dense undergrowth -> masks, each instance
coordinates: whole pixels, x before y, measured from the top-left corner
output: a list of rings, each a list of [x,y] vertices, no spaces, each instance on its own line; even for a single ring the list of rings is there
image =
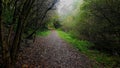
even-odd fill
[[[69,34],[62,31],[57,31],[60,37],[66,41],[72,44],[73,44],[74,48],[75,47],[81,52],[86,55],[91,59],[96,61],[97,63],[98,64],[94,64],[95,68],[99,68],[100,67],[99,64],[105,67],[106,68],[119,68],[120,66],[120,57],[116,56],[112,56],[108,54],[104,53],[101,52],[96,50],[92,50],[91,47],[95,45],[87,41],[83,40],[79,40],[73,37]]]
[[[50,32],[49,30],[45,30],[43,31],[39,31],[35,34],[38,36],[46,36],[51,33]]]

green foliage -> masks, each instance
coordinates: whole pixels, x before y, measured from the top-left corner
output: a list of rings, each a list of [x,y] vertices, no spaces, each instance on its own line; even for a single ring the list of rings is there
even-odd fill
[[[61,25],[59,21],[57,21],[53,23],[55,28],[57,29],[61,27]]]
[[[60,36],[61,37],[67,41],[74,44],[79,50],[80,48],[80,51],[84,51],[89,50],[87,49],[91,46],[87,45],[90,43],[86,41],[81,40],[83,41],[78,40],[75,38],[71,37],[71,35],[61,31],[58,31],[58,32]]]
[[[83,7],[81,7],[81,11],[82,9],[84,13],[79,15],[81,16],[79,17],[83,18],[79,20],[83,22],[79,23],[77,23],[76,28],[78,24],[79,25],[83,26],[83,29],[80,28],[82,27],[78,28],[82,30],[79,30],[80,34],[84,36],[83,38],[95,43],[98,46],[95,46],[95,48],[105,51],[107,51],[112,54],[116,52],[116,53],[120,54],[119,50],[119,46],[120,42],[118,42],[120,39],[114,39],[120,37],[120,31],[118,30],[120,30],[119,26],[120,28],[119,19],[119,11],[120,9],[117,9],[119,4],[117,3],[120,3],[118,0],[115,1],[111,0],[107,1],[109,0],[89,0],[91,1],[86,0],[83,4]],[[84,25],[80,23],[85,23],[85,25]],[[87,15],[82,15],[85,14]]]
[[[120,1],[118,0],[84,0],[83,4],[78,6],[77,11],[74,11],[73,9],[73,13],[64,19],[62,23],[63,25],[61,29],[71,34],[66,34],[63,32],[58,32],[62,38],[66,40],[71,43],[72,43],[82,52],[86,54],[90,57],[103,65],[105,65],[106,68],[113,68],[120,67],[120,56],[119,58],[120,52],[120,22],[119,24],[120,18],[120,8],[117,6],[120,6]],[[71,35],[76,37],[78,40],[77,40],[72,37],[70,37]],[[89,41],[90,43],[89,43],[85,42],[85,40]],[[92,42],[95,45],[91,45]],[[82,41],[78,41],[80,40],[84,40]]]
[[[38,36],[46,36],[50,34],[50,31],[48,30],[44,30],[46,31],[39,31],[35,34]]]
[[[61,31],[57,31],[60,37],[66,41],[70,43],[81,52],[85,54],[90,58],[97,61],[97,62],[99,62],[94,64],[94,68],[101,68],[101,66],[104,66],[106,68],[110,68],[119,67],[120,59],[119,57],[111,56],[100,52],[96,50],[91,50],[90,48],[95,45],[87,41],[79,40],[75,38],[71,37],[71,35]]]
[[[76,11],[70,16],[66,18],[63,22],[64,23],[62,29],[67,32],[69,32],[73,34],[78,38],[83,40],[87,40],[95,44],[95,46],[93,46],[93,49],[96,49],[101,51],[102,52],[106,52],[112,55],[120,55],[120,22],[119,24],[120,18],[119,20],[120,16],[120,8],[117,6],[120,6],[120,1],[118,0],[84,0],[83,4],[81,5],[80,6],[77,12]],[[74,19],[69,19],[72,18]],[[77,14],[74,14],[75,13]]]
[[[13,13],[14,11],[8,8],[4,9],[2,14],[5,24],[7,25],[12,23],[13,15]]]
[[[53,15],[52,16],[51,20],[52,28],[53,28],[57,29],[61,27],[61,24],[59,20],[58,19],[59,17],[57,13]]]
[[[32,35],[35,35],[36,31],[40,29],[42,30],[44,29],[48,29],[46,28],[46,24],[45,21],[49,18],[46,18],[47,12],[53,8],[57,1],[58,0],[22,0],[24,1],[20,0],[0,0],[0,13],[1,11],[0,16],[0,41],[2,56],[0,59],[2,58],[3,63],[1,63],[3,67],[1,68],[14,68],[19,51],[19,50],[21,47],[21,43],[23,43],[28,44],[23,41],[25,40],[33,38],[31,37],[35,38],[36,37]],[[45,32],[41,33],[38,34],[42,35],[46,35],[47,33],[48,32]]]

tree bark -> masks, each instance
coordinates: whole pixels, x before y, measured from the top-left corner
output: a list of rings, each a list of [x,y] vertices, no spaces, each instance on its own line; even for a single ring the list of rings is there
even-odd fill
[[[8,45],[4,36],[4,27],[2,19],[2,8],[3,10],[2,4],[2,0],[0,0],[0,45],[2,49],[2,62],[3,60],[2,64],[3,62],[2,67],[5,68],[10,68],[11,66],[10,52],[9,49]]]

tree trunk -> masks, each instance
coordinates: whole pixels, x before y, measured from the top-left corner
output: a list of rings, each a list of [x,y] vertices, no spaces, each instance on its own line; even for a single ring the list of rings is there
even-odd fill
[[[11,51],[11,57],[13,64],[15,64],[16,56],[18,52],[18,47],[20,44],[21,32],[22,25],[21,21],[21,17],[18,22],[16,31],[15,36],[13,40]]]
[[[2,0],[0,0],[0,45],[2,49],[2,64],[3,62],[2,67],[5,68],[12,68],[11,65],[10,51],[9,50],[8,45],[5,38],[4,37],[4,33],[3,35],[4,31],[4,26],[2,20]]]

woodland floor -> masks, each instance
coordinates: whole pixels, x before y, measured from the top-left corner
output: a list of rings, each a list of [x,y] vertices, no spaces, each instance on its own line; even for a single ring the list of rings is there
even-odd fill
[[[16,68],[92,68],[92,64],[90,60],[84,55],[82,54],[76,49],[71,46],[72,45],[68,43],[63,40],[58,36],[57,32],[53,30],[48,36],[44,37],[37,37],[34,43],[29,45],[28,47],[24,48],[23,49],[20,53],[19,55],[18,62],[16,64]]]

